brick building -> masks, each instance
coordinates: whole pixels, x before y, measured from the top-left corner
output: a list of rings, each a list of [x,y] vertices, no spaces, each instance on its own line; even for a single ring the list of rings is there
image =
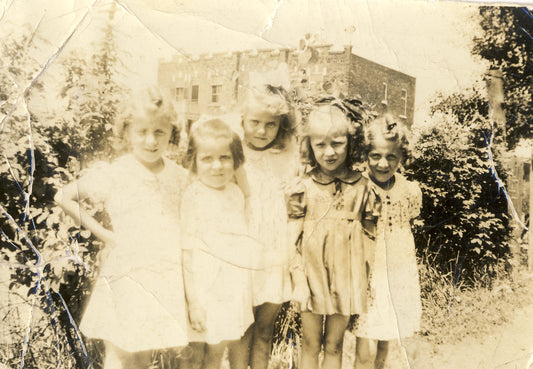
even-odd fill
[[[373,62],[353,54],[350,47],[346,47],[342,50],[334,50],[331,45],[316,45],[303,50],[288,49],[254,50],[221,54],[210,54],[190,57],[181,55],[175,56],[169,61],[159,63],[158,82],[160,86],[171,91],[176,99],[180,113],[187,119],[189,126],[201,113],[214,114],[223,113],[232,109],[245,95],[250,72],[264,72],[275,70],[284,62],[289,70],[291,87],[298,87],[307,94],[314,94],[326,92],[345,96],[359,97],[364,101],[375,106],[376,110],[381,111],[385,108],[390,112],[400,117],[409,126],[413,124],[415,88],[415,78]]]

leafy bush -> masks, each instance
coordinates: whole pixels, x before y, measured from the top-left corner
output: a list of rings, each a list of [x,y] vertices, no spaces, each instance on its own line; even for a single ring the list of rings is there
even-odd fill
[[[34,310],[30,320],[24,315],[18,321],[6,319],[11,343],[0,349],[4,362],[17,363],[24,359],[27,367],[45,367],[80,368],[90,366],[84,341],[76,327],[100,264],[99,254],[102,244],[87,231],[79,229],[52,201],[56,190],[79,176],[83,166],[93,159],[111,159],[112,148],[110,138],[119,100],[124,89],[111,78],[114,60],[108,40],[94,55],[87,55],[82,51],[74,52],[63,59],[60,78],[64,78],[62,91],[55,92],[59,102],[54,110],[45,113],[28,110],[25,102],[46,93],[40,81],[35,82],[40,67],[29,55],[32,48],[30,31],[21,36],[13,35],[4,43],[0,54],[2,65],[7,62],[10,68],[0,68],[0,131],[0,144],[4,155],[0,162],[0,207],[2,214],[0,221],[0,261],[11,267],[10,302],[22,309],[29,307]],[[101,209],[88,204],[94,216],[105,221],[105,215]]]
[[[468,284],[478,280],[488,285],[497,272],[497,263],[508,256],[509,248],[508,240],[511,230],[507,213],[507,200],[502,185],[506,174],[499,160],[498,145],[493,144],[493,133],[488,114],[488,106],[478,91],[472,90],[467,94],[457,94],[440,99],[440,103],[434,105],[431,120],[418,130],[412,159],[406,175],[420,183],[424,197],[421,217],[415,224],[415,237],[419,253],[427,264],[438,269],[443,276],[451,272],[456,283],[461,279]]]

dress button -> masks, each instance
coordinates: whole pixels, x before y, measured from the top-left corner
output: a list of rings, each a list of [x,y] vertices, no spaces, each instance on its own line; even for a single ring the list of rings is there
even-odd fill
[[[389,223],[389,226],[392,226],[392,223]]]

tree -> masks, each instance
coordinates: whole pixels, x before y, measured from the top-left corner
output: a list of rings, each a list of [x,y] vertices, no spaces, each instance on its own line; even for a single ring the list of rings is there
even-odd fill
[[[505,171],[499,160],[502,148],[492,145],[493,131],[489,117],[489,106],[479,91],[475,90],[440,98],[433,104],[431,118],[418,130],[411,163],[407,169],[407,175],[420,183],[424,197],[421,217],[416,224],[415,238],[419,253],[427,263],[440,270],[443,275],[452,273],[456,282],[462,281],[468,283],[480,282],[489,285],[496,274],[501,261],[505,260],[509,252],[510,220],[507,214],[507,199],[502,187]]]
[[[505,7],[483,6],[480,9],[482,34],[474,39],[473,54],[478,55],[488,61],[493,69],[501,70],[503,77],[505,102],[504,107],[506,111],[506,138],[508,147],[512,149],[521,138],[531,138],[533,133],[533,126],[531,122],[533,111],[533,17],[529,9],[525,7]]]

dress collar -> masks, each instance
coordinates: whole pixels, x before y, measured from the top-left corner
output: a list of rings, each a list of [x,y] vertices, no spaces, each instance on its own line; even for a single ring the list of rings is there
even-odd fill
[[[308,174],[314,181],[320,184],[325,185],[331,184],[337,180],[346,184],[353,184],[360,180],[362,176],[361,172],[353,170],[349,170],[343,175],[339,177],[330,176],[324,173],[317,168],[313,168]]]

